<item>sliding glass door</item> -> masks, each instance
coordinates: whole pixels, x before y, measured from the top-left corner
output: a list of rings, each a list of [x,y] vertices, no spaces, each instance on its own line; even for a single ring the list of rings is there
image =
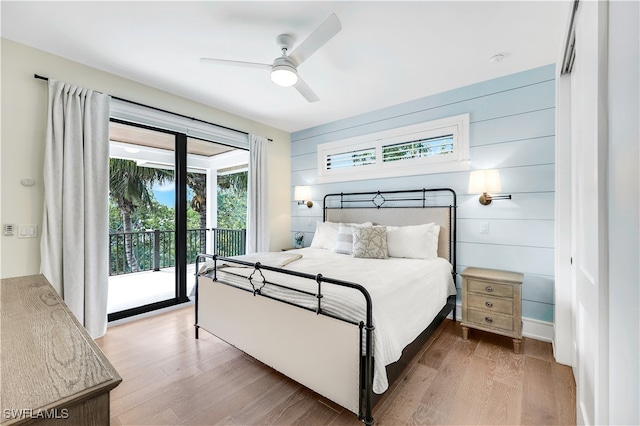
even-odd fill
[[[110,127],[110,231],[109,258],[110,269],[108,310],[109,320],[114,320],[174,304],[180,299],[179,287],[177,283],[176,262],[178,249],[176,203],[176,157],[177,135],[171,132],[112,120]]]
[[[246,186],[243,194],[241,183],[234,185],[235,206],[241,213],[226,210],[222,211],[225,227],[232,223],[231,229],[218,229],[219,176],[227,188],[230,175],[235,183],[243,181],[237,174],[247,173],[248,151],[204,140],[191,138],[184,134],[112,119],[110,131],[110,234],[109,257],[110,270],[108,311],[109,321],[115,320],[186,302],[193,296],[195,260],[198,253],[213,253],[222,248],[225,255],[243,254],[245,243]],[[228,196],[222,196],[222,204],[228,204]]]

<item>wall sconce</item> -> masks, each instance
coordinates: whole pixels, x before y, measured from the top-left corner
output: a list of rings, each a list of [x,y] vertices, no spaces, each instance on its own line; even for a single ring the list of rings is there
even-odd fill
[[[294,201],[298,201],[298,205],[302,205],[306,204],[309,209],[313,206],[313,202],[311,200],[311,190],[310,186],[295,186],[294,191]]]
[[[479,170],[475,171],[472,171],[470,175],[468,193],[476,193],[482,194],[479,198],[479,202],[483,205],[489,205],[494,200],[511,199],[511,195],[490,196],[489,193],[497,193],[501,192],[501,184],[498,170]]]

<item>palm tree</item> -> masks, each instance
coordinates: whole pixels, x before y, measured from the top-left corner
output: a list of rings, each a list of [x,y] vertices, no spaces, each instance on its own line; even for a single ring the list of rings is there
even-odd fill
[[[206,174],[190,172],[187,175],[187,184],[194,192],[194,196],[191,201],[190,205],[193,210],[199,213],[199,227],[201,230],[206,229],[207,225],[206,214],[207,210],[206,203],[207,200],[206,195]],[[200,252],[203,253],[206,251],[206,238],[204,238],[205,233],[200,233]]]
[[[163,183],[173,179],[173,171],[144,167],[138,167],[135,161],[115,158],[110,158],[110,197],[122,214],[123,230],[125,234],[125,253],[127,262],[133,272],[139,271],[139,267],[137,259],[133,253],[131,233],[133,229],[131,216],[137,208],[143,206],[148,208],[152,206],[153,195],[149,188],[155,183]]]

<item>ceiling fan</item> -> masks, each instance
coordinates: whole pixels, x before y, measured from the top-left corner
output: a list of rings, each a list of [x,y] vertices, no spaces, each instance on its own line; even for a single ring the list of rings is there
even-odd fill
[[[276,37],[276,42],[282,51],[282,55],[274,60],[273,64],[268,64],[211,58],[201,58],[199,62],[210,64],[216,64],[249,67],[270,70],[272,81],[279,86],[288,87],[292,86],[309,102],[315,102],[320,101],[318,97],[298,74],[297,67],[301,64],[341,30],[341,23],[336,15],[332,14],[301,43],[288,55],[294,43],[294,37],[288,34],[281,34]]]

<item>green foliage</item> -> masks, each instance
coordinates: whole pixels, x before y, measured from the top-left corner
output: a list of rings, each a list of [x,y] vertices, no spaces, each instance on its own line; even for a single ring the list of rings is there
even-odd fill
[[[154,169],[150,172],[128,160],[112,161],[111,187],[109,203],[110,259],[111,275],[141,270],[149,270],[154,268],[153,253],[155,249],[159,250],[159,267],[163,268],[175,265],[175,208],[161,203],[156,199],[152,188],[154,183],[170,182],[174,179],[172,172]],[[237,230],[246,229],[247,171],[220,177],[217,197],[218,203],[218,228]],[[190,174],[188,181],[188,197],[192,199],[187,208],[187,258],[194,259],[197,253],[205,251],[206,233],[197,231],[205,226],[206,204],[206,178],[199,174]],[[241,232],[218,234],[218,249],[224,251],[228,256],[244,253],[244,248],[240,243],[242,236]],[[126,227],[124,221],[125,217],[128,221]],[[132,232],[125,236],[122,232]],[[133,184],[124,181],[133,180]],[[154,234],[153,230],[161,231]]]
[[[158,202],[154,197],[150,202],[150,209],[136,209],[132,215],[132,231],[159,230],[175,230],[175,209]],[[109,205],[109,233],[123,232],[122,216],[118,207],[111,199]],[[199,213],[188,207],[187,214],[187,229],[200,229]]]
[[[217,193],[218,213],[218,228],[225,229],[234,229],[238,230],[246,228],[247,196],[247,190],[248,172],[240,172],[240,173],[218,176],[218,189]]]

